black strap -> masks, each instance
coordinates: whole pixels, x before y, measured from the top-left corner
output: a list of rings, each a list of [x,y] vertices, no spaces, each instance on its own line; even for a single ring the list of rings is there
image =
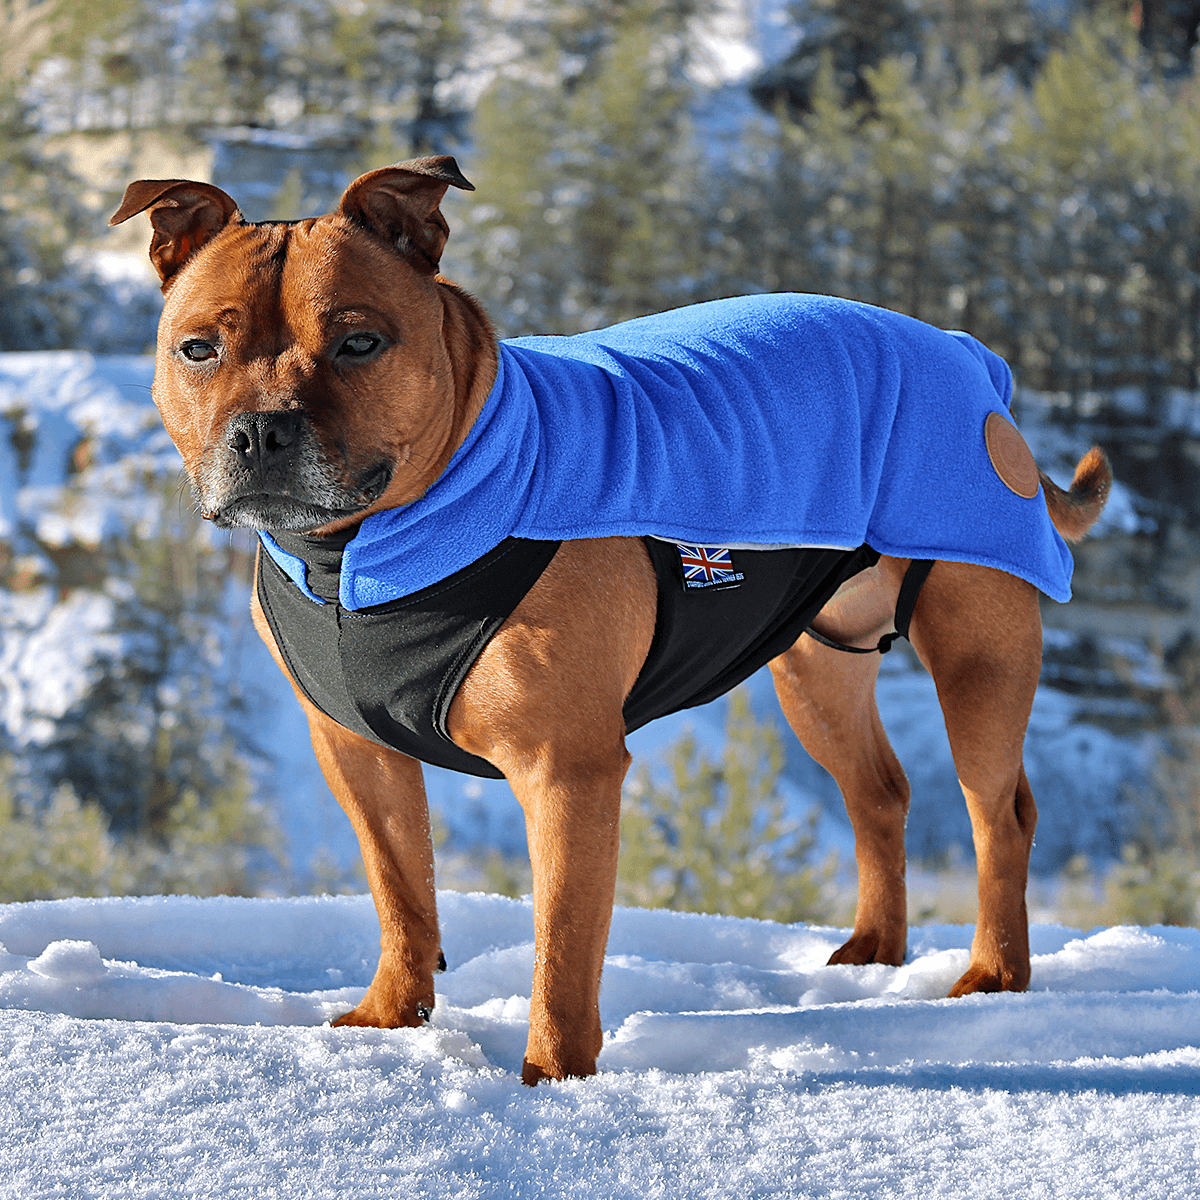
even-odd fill
[[[882,636],[876,647],[868,648],[850,647],[825,637],[810,626],[803,631],[825,646],[844,652],[858,654],[887,653],[898,638],[907,638],[912,615],[921,589],[936,560],[913,560],[906,572],[898,597],[894,620],[895,632]]]

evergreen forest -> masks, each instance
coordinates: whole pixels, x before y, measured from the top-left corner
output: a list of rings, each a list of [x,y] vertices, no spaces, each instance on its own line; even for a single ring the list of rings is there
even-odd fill
[[[0,349],[144,353],[153,343],[156,289],[97,269],[105,222],[146,145],[211,155],[215,183],[234,149],[255,148],[260,215],[290,218],[325,209],[356,174],[405,157],[452,152],[478,190],[446,201],[452,236],[443,269],[483,298],[503,335],[570,333],[713,297],[781,290],[824,292],[885,306],[944,327],[967,329],[1011,362],[1020,391],[1065,438],[1099,437],[1136,496],[1137,518],[1116,559],[1081,569],[1081,594],[1120,587],[1165,611],[1190,602],[1170,590],[1200,556],[1200,453],[1193,443],[1200,387],[1200,89],[1194,71],[1198,0],[801,0],[773,5],[727,0],[14,0],[0,8]],[[230,578],[246,578],[248,546],[209,539],[165,476],[146,480],[150,516],[62,546],[29,521],[0,535],[0,587],[9,597],[103,595],[116,643],[82,698],[35,747],[0,728],[0,822],[23,849],[0,873],[2,895],[50,895],[83,890],[256,890],[282,855],[268,812],[252,799],[256,755],[244,734],[246,697],[222,670],[207,672]],[[1149,823],[1126,860],[1131,871],[1198,821],[1191,733],[1200,704],[1200,651],[1183,637],[1150,648],[1168,682],[1139,695],[1138,731],[1163,730],[1183,823]],[[759,749],[761,780],[680,745],[674,761],[678,794],[768,794],[768,832],[795,866],[813,849],[807,833],[784,826],[773,788],[777,748]],[[704,887],[666,841],[645,836],[645,876],[622,884],[641,904]],[[661,832],[669,804],[655,776],[639,774],[629,821]],[[67,837],[97,847],[88,857],[13,883],[18,862],[49,862]],[[1083,637],[1060,670],[1117,671],[1102,642]],[[28,460],[37,436],[24,409],[1,412],[17,463]],[[733,890],[763,913],[796,915],[758,876]],[[94,481],[82,441],[63,484],[77,504]],[[81,167],[80,146],[125,146],[102,176]],[[188,844],[198,867],[183,873],[164,855]],[[759,736],[740,707],[732,718],[746,746]],[[828,872],[809,863],[804,886],[816,896]]]

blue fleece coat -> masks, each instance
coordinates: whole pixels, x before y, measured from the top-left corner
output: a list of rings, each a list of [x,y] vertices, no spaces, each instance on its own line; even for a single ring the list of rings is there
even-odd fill
[[[1043,495],[1023,499],[1004,485],[988,460],[984,426],[989,413],[1008,414],[1012,376],[1005,362],[968,334],[946,332],[887,310],[822,295],[779,294],[713,301],[570,337],[521,338],[501,343],[499,376],[475,424],[442,476],[413,504],[369,517],[344,551],[340,589],[342,605],[356,610],[413,593],[467,566],[509,536],[546,540],[647,535],[706,546],[858,546],[865,542],[885,555],[970,562],[1009,571],[1062,602],[1070,597],[1071,555],[1049,519]],[[275,560],[304,588],[303,565],[263,536]]]

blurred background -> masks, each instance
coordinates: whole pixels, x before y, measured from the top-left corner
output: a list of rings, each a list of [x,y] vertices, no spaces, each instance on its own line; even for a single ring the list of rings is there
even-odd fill
[[[158,293],[144,220],[105,230],[127,182],[138,177],[208,179],[231,192],[250,220],[327,212],[358,173],[411,156],[453,152],[478,191],[446,198],[453,234],[442,269],[485,301],[503,335],[575,332],[680,304],[763,290],[822,291],[890,307],[944,327],[967,329],[1009,360],[1017,377],[1016,415],[1042,465],[1062,482],[1093,441],[1109,452],[1119,481],[1100,529],[1077,550],[1076,600],[1045,604],[1046,664],[1026,751],[1042,814],[1034,860],[1033,912],[1074,922],[1196,922],[1200,882],[1200,96],[1193,70],[1200,0],[414,0],[179,0],[5,0],[0,26],[0,899],[147,892],[263,894],[362,888],[352,834],[319,777],[291,694],[248,626],[252,542],[201,527],[148,397]],[[775,917],[845,919],[853,900],[852,842],[834,787],[794,742],[761,675],[732,699],[639,731],[626,799],[624,901]],[[906,648],[885,659],[880,707],[913,784],[911,919],[973,919],[971,838],[931,684]],[[505,785],[429,771],[443,885],[527,890],[522,816]]]

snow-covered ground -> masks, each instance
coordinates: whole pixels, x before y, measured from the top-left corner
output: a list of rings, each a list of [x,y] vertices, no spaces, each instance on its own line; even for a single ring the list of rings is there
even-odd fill
[[[447,973],[440,977],[434,1024],[418,1031],[333,1030],[324,1022],[358,1000],[373,969],[378,928],[368,898],[67,900],[0,907],[0,1159],[0,1197],[35,1198],[415,1197],[713,1198],[718,1197],[1185,1197],[1200,1193],[1200,931],[1129,927],[1091,932],[1036,925],[1032,989],[1027,994],[940,999],[966,963],[969,927],[913,928],[904,967],[824,967],[840,931],[679,913],[617,910],[601,996],[606,1039],[597,1078],[526,1089],[519,1082],[533,955],[530,905],[496,896],[440,893]]]

